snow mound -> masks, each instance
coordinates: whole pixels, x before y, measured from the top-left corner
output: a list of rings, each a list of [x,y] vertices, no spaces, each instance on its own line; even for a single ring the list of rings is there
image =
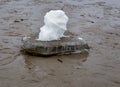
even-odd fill
[[[64,33],[67,29],[67,26],[68,18],[65,13],[64,11],[60,10],[52,10],[48,12],[47,12],[45,16],[44,17],[44,26],[40,28],[39,38],[37,40],[43,41],[47,41],[58,40],[62,37],[64,37]]]

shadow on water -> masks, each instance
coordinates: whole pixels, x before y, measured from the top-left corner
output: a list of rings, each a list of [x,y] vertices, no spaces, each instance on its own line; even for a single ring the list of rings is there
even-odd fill
[[[58,54],[52,55],[47,55],[49,56],[43,55],[36,55],[27,53],[21,52],[25,59],[25,60],[29,60],[34,59],[32,60],[36,59],[41,60],[48,59],[48,60],[60,58],[63,59],[81,59],[79,60],[84,59],[85,59],[86,62],[88,55],[89,57],[89,52],[88,51],[84,51],[80,53],[77,53],[68,54],[64,54],[56,55]]]

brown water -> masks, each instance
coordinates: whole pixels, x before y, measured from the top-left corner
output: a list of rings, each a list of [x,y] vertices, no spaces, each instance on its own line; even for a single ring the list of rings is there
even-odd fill
[[[118,0],[0,0],[0,87],[120,87],[120,1]],[[89,54],[66,55],[64,56],[56,56],[48,58],[37,57],[26,55],[21,54],[20,51],[22,43],[20,38],[25,35],[29,35],[31,33],[35,33],[39,31],[39,29],[43,24],[43,20],[45,13],[52,9],[63,9],[69,17],[68,30],[75,33],[79,35],[86,40],[91,48]]]

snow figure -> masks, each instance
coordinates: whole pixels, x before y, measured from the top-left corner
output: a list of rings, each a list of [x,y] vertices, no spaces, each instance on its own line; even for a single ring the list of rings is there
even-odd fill
[[[47,41],[58,40],[62,37],[64,37],[64,33],[67,29],[66,25],[67,27],[68,18],[65,13],[64,11],[60,10],[52,10],[48,12],[47,12],[45,16],[44,17],[44,26],[40,28],[39,38],[37,40],[43,41]]]

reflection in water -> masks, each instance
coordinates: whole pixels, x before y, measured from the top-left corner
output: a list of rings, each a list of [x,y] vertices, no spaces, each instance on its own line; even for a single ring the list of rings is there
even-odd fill
[[[81,66],[83,62],[85,62],[87,60],[88,54],[87,52],[84,52],[80,54],[63,55],[56,56],[46,57],[40,57],[36,56],[38,57],[28,55],[24,55],[25,61],[25,66],[24,79],[25,81],[36,82],[43,81],[44,79],[49,77],[50,76],[56,76],[56,78],[58,74],[66,74],[71,72],[71,71],[69,72],[69,68],[71,69],[75,69]],[[62,63],[60,62],[61,60],[62,62]],[[63,71],[65,72],[60,72]]]

